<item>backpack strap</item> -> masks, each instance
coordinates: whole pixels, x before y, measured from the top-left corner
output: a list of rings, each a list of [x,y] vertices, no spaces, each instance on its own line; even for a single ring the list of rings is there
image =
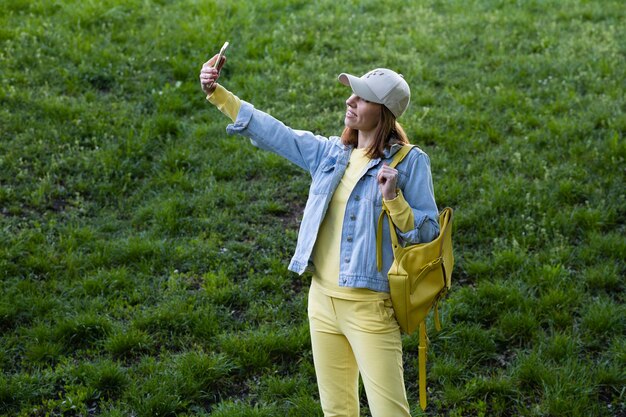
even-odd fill
[[[424,319],[419,326],[418,365],[418,372],[419,398],[421,410],[425,410],[427,403],[426,372],[426,366],[428,342],[426,323]],[[380,272],[382,268],[382,246],[383,218],[387,214],[392,242],[392,246],[394,253],[399,244],[396,231],[389,213],[384,206],[379,216],[377,227],[377,267]],[[393,168],[401,162],[415,145],[404,145],[401,149],[396,152],[389,166]],[[438,312],[438,302],[443,292],[437,298],[434,303],[435,317],[435,326],[439,331],[441,327]],[[451,221],[452,213],[451,209],[446,208],[441,219],[445,219],[445,223],[441,226],[448,226],[447,222]],[[444,268],[444,275],[446,278],[446,291],[450,286],[450,279]],[[445,233],[451,233],[447,229]],[[442,245],[440,251],[444,250]]]
[[[420,405],[421,409],[425,410],[427,402],[426,377],[426,365],[428,340],[426,330],[426,319],[420,323],[418,353],[418,361],[419,377],[418,377]],[[439,313],[439,302],[445,295],[451,286],[451,274],[453,266],[452,248],[446,248],[448,260],[448,269],[445,268],[446,261],[441,263],[446,284],[442,291],[438,294],[433,304],[435,328],[439,331],[441,328]],[[440,231],[442,237],[442,241],[440,249],[440,256],[445,255],[443,252],[446,239],[451,234],[453,211],[451,207],[447,207],[442,210],[439,217]]]
[[[412,148],[416,146],[417,145],[408,144],[404,145],[403,145],[401,149],[400,149],[395,153],[391,162],[389,165],[391,168],[395,168],[408,154]]]
[[[433,305],[434,315],[434,320],[435,328],[439,331],[441,330],[441,326],[439,314],[439,302],[447,293],[450,289],[451,285],[451,271],[453,267],[452,247],[446,248],[445,247],[446,253],[444,253],[444,247],[449,239],[449,235],[451,234],[453,213],[453,208],[447,207],[441,211],[439,219],[440,229],[440,233],[442,236],[442,243],[440,247],[440,256],[444,259],[441,265],[443,271],[443,275],[445,279],[445,287],[439,294],[435,300]]]
[[[419,394],[420,406],[422,410],[425,410],[427,403],[426,376],[427,341],[426,326],[426,319],[420,323],[419,334],[418,359],[418,373]]]

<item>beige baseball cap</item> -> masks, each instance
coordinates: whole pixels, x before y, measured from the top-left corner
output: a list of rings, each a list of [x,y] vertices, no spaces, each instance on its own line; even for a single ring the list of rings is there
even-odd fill
[[[339,75],[338,80],[343,84],[351,87],[353,92],[360,97],[366,100],[384,105],[393,113],[396,118],[400,117],[408,107],[410,100],[410,89],[403,76],[389,69],[383,68],[377,68],[358,78],[352,75],[345,73]]]

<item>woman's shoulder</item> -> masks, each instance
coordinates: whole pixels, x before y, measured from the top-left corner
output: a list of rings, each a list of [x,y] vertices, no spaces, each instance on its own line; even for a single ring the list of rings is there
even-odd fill
[[[330,136],[328,139],[330,143],[331,143],[340,149],[345,150],[347,149],[347,145],[344,145],[341,138],[337,136]]]
[[[338,153],[345,152],[349,149],[349,145],[344,145],[340,137],[335,136],[325,137],[318,135],[315,136],[320,140],[326,142],[326,147],[329,153]]]
[[[404,159],[398,166],[398,170],[412,170],[421,167],[425,166],[430,167],[430,158],[426,152],[421,148],[417,145],[409,144],[412,147]]]
[[[415,145],[411,144],[412,148],[408,155],[408,157],[412,157],[412,158],[417,160],[422,159],[429,159],[428,155],[422,148],[417,145]]]
[[[400,143],[396,143],[392,145],[390,150],[385,152],[387,153],[386,159],[393,159],[397,152],[398,152],[404,147],[410,147],[410,148],[403,159],[414,162],[415,161],[422,158],[429,159],[428,154],[421,148],[417,145],[409,143],[402,144]]]

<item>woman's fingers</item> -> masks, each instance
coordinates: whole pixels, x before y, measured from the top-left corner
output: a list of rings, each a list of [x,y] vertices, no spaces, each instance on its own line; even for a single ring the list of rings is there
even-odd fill
[[[219,72],[225,63],[226,61],[226,56],[222,56],[218,65],[215,65],[215,63],[219,55],[220,54],[217,54],[203,64],[203,68],[217,68],[218,72]]]
[[[202,67],[207,66],[213,67],[215,62],[219,55],[220,54],[216,54],[206,62],[205,63]]]
[[[212,68],[207,68],[209,69],[203,69],[200,74],[200,79],[203,80],[212,80],[217,79],[218,75],[218,71],[216,69]]]
[[[377,180],[378,178],[379,188],[385,200],[390,200],[396,197],[396,188],[398,173],[396,169],[390,167],[385,163],[378,173]]]
[[[214,65],[220,55],[217,54],[203,64],[200,74],[200,80],[203,90],[208,93],[212,92],[214,83],[216,82],[220,75],[220,71],[226,61],[226,57],[222,56],[217,66]]]
[[[385,164],[384,164],[382,168],[379,170],[378,174],[378,178],[377,178],[379,183],[383,184],[390,180],[393,181],[397,178],[398,172],[396,169],[392,168]]]
[[[203,66],[200,73],[200,81],[205,92],[209,93],[213,85],[219,77],[219,71],[217,68],[213,68],[210,62],[215,60],[213,59],[206,62]]]

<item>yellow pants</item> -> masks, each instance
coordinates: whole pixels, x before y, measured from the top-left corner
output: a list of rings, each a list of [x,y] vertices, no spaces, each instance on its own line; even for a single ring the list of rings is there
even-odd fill
[[[403,375],[402,346],[399,327],[395,318],[390,299],[369,301],[354,301],[326,296],[314,284],[309,291],[308,309],[313,355],[321,403],[325,417],[359,417],[358,377],[360,372],[367,397],[369,407],[372,417],[403,417],[410,416]]]

